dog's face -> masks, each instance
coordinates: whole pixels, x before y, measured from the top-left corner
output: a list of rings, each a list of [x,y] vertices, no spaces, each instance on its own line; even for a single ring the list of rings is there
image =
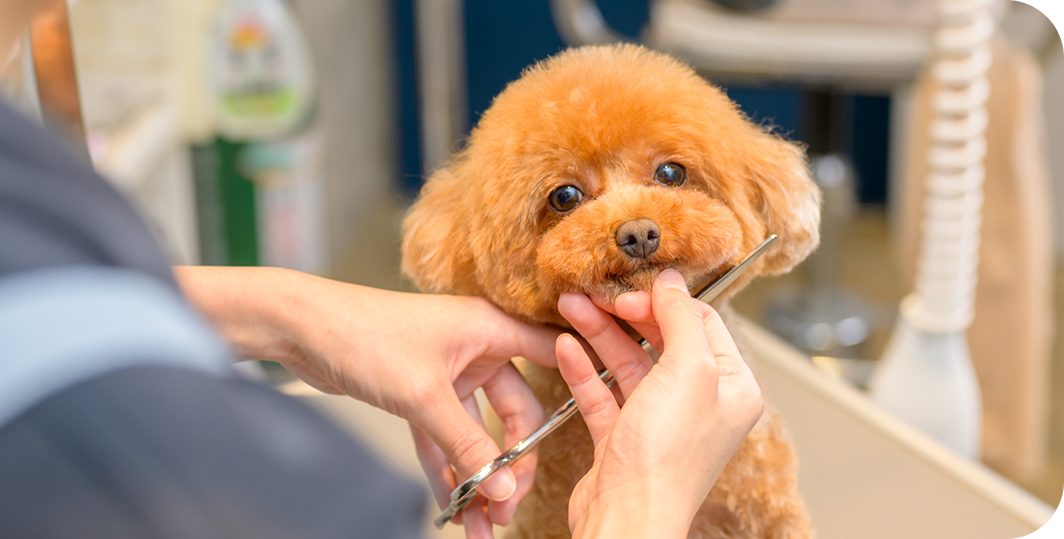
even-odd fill
[[[778,243],[728,293],[733,293],[757,274],[785,272],[799,262],[818,244],[820,192],[810,179],[802,150],[748,122],[724,94],[677,61],[635,45],[575,48],[534,66],[499,95],[473,132],[466,147],[448,166],[432,175],[404,223],[403,270],[424,291],[486,296],[509,312],[533,321],[564,324],[555,307],[562,291],[601,292],[610,297],[634,289],[648,290],[656,273],[669,266],[680,271],[695,288],[739,261],[771,233],[780,235]]]

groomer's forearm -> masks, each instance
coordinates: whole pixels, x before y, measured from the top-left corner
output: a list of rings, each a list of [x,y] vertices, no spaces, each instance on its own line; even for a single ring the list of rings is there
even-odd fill
[[[291,361],[300,352],[292,330],[292,320],[299,315],[293,312],[293,302],[285,301],[288,291],[298,290],[298,281],[308,276],[298,272],[277,268],[241,267],[182,266],[173,268],[182,291],[191,304],[203,314],[219,333],[231,343],[241,356],[285,362]]]

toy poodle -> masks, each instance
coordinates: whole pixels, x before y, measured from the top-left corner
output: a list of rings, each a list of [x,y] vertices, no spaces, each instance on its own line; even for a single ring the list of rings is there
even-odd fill
[[[694,291],[742,259],[771,233],[779,235],[778,243],[714,303],[728,321],[727,299],[757,275],[785,273],[807,256],[819,242],[820,191],[811,180],[803,149],[748,121],[722,91],[673,58],[632,44],[573,48],[533,66],[495,98],[463,148],[446,167],[434,172],[405,220],[402,269],[425,292],[485,296],[510,313],[530,322],[568,327],[556,308],[561,292],[603,293],[608,299],[630,290],[650,290],[655,275],[667,266],[680,271]],[[726,468],[691,525],[690,538],[805,538],[813,535],[806,509],[797,489],[795,452],[777,415],[769,408]],[[572,488],[593,463],[593,447],[585,425],[574,419],[541,443],[536,483],[508,527],[510,537],[549,539],[569,537],[567,503]],[[525,364],[523,372],[548,413],[571,396],[558,371]]]

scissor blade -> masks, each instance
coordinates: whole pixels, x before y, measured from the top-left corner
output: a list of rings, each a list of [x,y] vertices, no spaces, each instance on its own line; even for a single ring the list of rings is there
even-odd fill
[[[703,302],[708,303],[715,299],[730,285],[742,275],[747,270],[777,241],[778,237],[776,234],[772,234],[761,244],[737,265],[696,294],[695,297]]]

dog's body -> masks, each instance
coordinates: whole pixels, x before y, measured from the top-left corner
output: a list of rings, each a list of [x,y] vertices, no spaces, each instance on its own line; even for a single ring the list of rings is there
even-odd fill
[[[802,150],[748,122],[722,92],[673,59],[634,45],[574,48],[533,67],[498,96],[471,135],[468,146],[446,168],[433,174],[405,222],[403,269],[423,290],[486,296],[508,312],[533,322],[566,326],[555,305],[564,290],[615,296],[631,289],[649,290],[654,276],[665,267],[677,269],[695,289],[741,260],[771,232],[781,236],[777,244],[715,303],[726,314],[726,299],[758,274],[786,272],[818,244],[819,192],[810,179]],[[692,525],[691,538],[805,538],[812,534],[804,506],[797,492],[795,456],[776,414],[769,409],[724,471]],[[542,443],[536,483],[510,526],[518,537],[543,539],[569,537],[567,503],[574,484],[592,465],[592,444],[583,423],[575,420]],[[525,375],[549,413],[570,395],[557,372],[529,366]]]

